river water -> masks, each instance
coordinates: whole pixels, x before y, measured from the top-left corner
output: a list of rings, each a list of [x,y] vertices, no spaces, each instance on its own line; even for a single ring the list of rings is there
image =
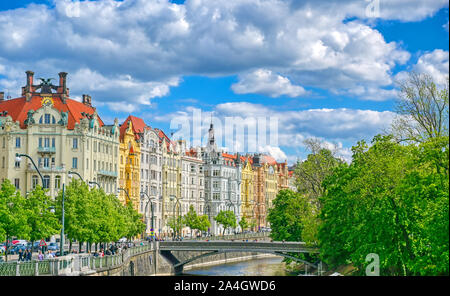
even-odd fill
[[[284,276],[293,275],[285,270],[285,264],[282,262],[283,258],[279,257],[272,257],[268,258],[253,259],[248,261],[236,262],[218,265],[195,268],[184,271],[183,275],[204,276]]]

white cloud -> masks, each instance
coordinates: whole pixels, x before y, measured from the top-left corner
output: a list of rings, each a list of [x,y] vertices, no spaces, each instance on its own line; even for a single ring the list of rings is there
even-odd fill
[[[449,75],[449,52],[439,49],[433,50],[435,51],[425,53],[419,57],[417,63],[412,66],[410,69],[418,73],[424,73],[430,75],[438,86],[443,86],[446,82]],[[396,81],[406,80],[408,73],[404,71],[400,72],[396,75]]]
[[[367,2],[359,0],[334,2],[261,0],[221,1],[187,0],[183,6],[166,1],[126,0],[79,1],[79,14],[68,13],[66,8],[74,4],[70,1],[56,1],[54,10],[44,5],[30,5],[25,8],[0,12],[0,64],[14,71],[5,73],[7,81],[19,79],[12,72],[22,73],[28,69],[48,75],[64,70],[72,75],[86,70],[116,81],[115,87],[106,88],[96,96],[100,102],[116,103],[117,99],[112,99],[119,87],[129,90],[143,86],[145,91],[132,91],[122,98],[133,103],[146,104],[149,98],[166,95],[169,88],[179,84],[167,82],[186,75],[220,76],[225,75],[240,75],[241,81],[233,87],[242,92],[251,91],[272,96],[300,96],[305,94],[304,87],[316,87],[345,92],[349,89],[359,87],[368,90],[363,96],[371,100],[370,89],[383,89],[392,84],[391,71],[396,65],[405,63],[411,55],[394,42],[386,42],[380,32],[365,23],[364,13]],[[412,4],[396,1],[381,1],[381,17],[386,19],[417,20],[430,15],[446,4],[441,1],[416,1]],[[253,80],[256,69],[265,69],[267,84],[250,87],[244,82]],[[347,21],[350,16],[358,16],[361,20]],[[23,75],[14,85],[23,85]],[[68,85],[73,89],[74,93],[78,87]]]
[[[277,162],[283,162],[287,160],[288,158],[286,154],[279,148],[281,147],[274,147],[267,145],[268,146],[260,147],[259,147],[258,151],[261,153],[266,153],[273,157]]]
[[[304,95],[307,93],[303,87],[297,85],[293,85],[289,79],[265,69],[259,69],[252,72],[240,75],[239,78],[239,82],[231,86],[234,92],[240,94],[254,93],[266,95],[272,97],[279,97],[283,95],[291,97],[296,97]]]

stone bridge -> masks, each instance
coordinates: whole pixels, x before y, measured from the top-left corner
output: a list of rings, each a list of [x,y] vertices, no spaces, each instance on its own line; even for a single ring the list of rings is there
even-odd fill
[[[314,268],[318,268],[318,266],[309,262],[302,260],[291,255],[293,253],[318,253],[318,249],[307,247],[304,242],[257,242],[223,241],[184,241],[178,242],[174,241],[158,242],[159,247],[158,248],[161,255],[173,265],[176,274],[181,274],[183,270],[184,265],[201,258],[221,253],[236,252],[247,252],[268,253],[288,258],[308,265]],[[175,252],[179,253],[180,251],[185,252],[202,252],[202,254],[189,257],[186,259],[179,259],[171,252]]]

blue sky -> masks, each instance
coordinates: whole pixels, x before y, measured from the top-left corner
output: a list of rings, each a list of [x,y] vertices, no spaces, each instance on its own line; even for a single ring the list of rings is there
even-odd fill
[[[91,94],[101,117],[110,124],[116,117],[123,121],[129,114],[141,117],[151,126],[161,128],[170,134],[170,122],[174,119],[191,118],[193,108],[200,109],[208,119],[211,112],[222,121],[227,116],[253,117],[272,116],[279,118],[278,143],[259,147],[260,151],[270,153],[280,161],[287,159],[291,163],[306,156],[303,140],[312,136],[340,146],[343,157],[350,159],[350,147],[362,138],[369,140],[388,126],[395,115],[393,110],[397,89],[395,82],[405,77],[405,71],[425,72],[441,83],[448,73],[448,2],[440,0],[421,1],[411,0],[408,6],[399,0],[371,0],[380,6],[377,17],[367,16],[367,0],[298,1],[251,0],[221,1],[192,0],[184,1],[150,1],[136,0],[114,1],[0,1],[0,89],[15,98],[25,82],[25,70],[33,70],[37,77],[56,77],[59,71],[69,72],[68,82],[72,97],[78,99],[85,93]]]

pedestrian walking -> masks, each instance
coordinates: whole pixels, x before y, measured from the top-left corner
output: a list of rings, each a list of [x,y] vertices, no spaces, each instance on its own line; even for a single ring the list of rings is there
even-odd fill
[[[44,258],[44,256],[41,251],[39,251],[38,258],[39,261],[42,261]]]
[[[19,262],[23,260],[23,250],[21,249],[19,249],[18,254],[18,260]]]
[[[32,255],[31,251],[27,249],[27,261],[31,261],[32,259]]]

